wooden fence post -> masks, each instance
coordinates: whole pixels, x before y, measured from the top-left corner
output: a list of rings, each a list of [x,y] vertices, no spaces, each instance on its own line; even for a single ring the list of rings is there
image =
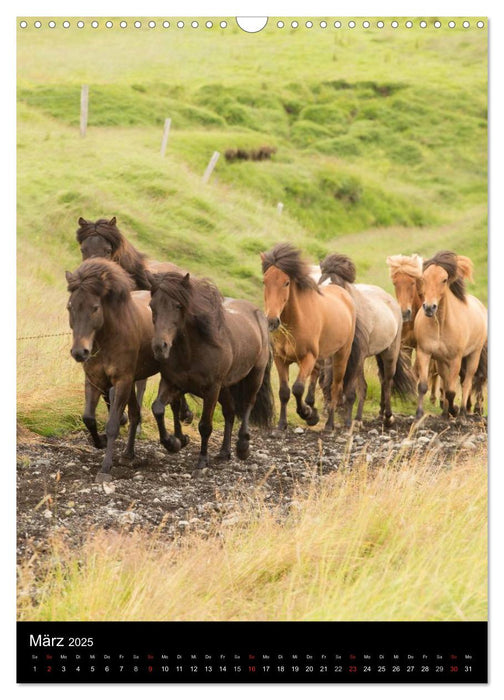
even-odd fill
[[[283,211],[284,205],[282,202],[278,202],[277,207],[277,211],[278,215],[281,215]]]
[[[164,157],[165,155],[168,139],[171,124],[171,120],[172,119],[169,118],[165,119],[163,135],[162,139],[161,152],[161,156]]]
[[[206,169],[202,179],[203,184],[207,183],[214,169],[220,154],[219,152],[215,151],[212,156]]]
[[[80,114],[80,133],[81,137],[85,137],[87,128],[88,114],[88,107],[89,85],[82,85],[81,91]]]

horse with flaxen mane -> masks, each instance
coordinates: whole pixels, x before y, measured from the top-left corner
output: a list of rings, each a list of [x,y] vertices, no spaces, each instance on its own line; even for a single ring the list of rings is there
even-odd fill
[[[181,268],[170,262],[161,263],[157,261],[148,259],[146,255],[135,248],[118,229],[116,217],[109,219],[99,219],[94,222],[88,221],[81,217],[78,219],[79,228],[76,233],[76,237],[79,244],[83,260],[100,257],[114,261],[130,274],[137,290],[150,290],[150,284],[148,278],[148,273],[176,271],[184,272]],[[181,399],[181,419],[187,423],[191,423],[193,416],[184,397]],[[137,383],[137,395],[140,407],[141,406],[146,386],[146,381]]]
[[[270,427],[273,415],[273,400],[270,383],[271,353],[266,319],[261,311],[248,301],[224,299],[212,282],[173,272],[150,275],[154,332],[153,346],[154,354],[160,365],[162,376],[166,381],[167,392],[161,394],[153,405],[153,411],[158,422],[163,420],[164,404],[172,400],[172,392],[188,392],[203,399],[203,407],[199,427],[201,446],[197,469],[209,466],[208,442],[212,429],[213,414],[217,401],[221,404],[225,422],[223,443],[218,458],[228,460],[231,456],[231,439],[235,415],[241,418],[236,451],[239,459],[246,459],[249,453],[250,434],[249,422],[264,427]]]
[[[311,266],[302,259],[300,251],[289,243],[280,243],[267,253],[261,253],[264,287],[265,310],[270,329],[273,333],[274,358],[280,381],[281,412],[278,429],[287,428],[286,408],[290,395],[289,381],[289,364],[298,363],[299,374],[292,388],[296,401],[298,415],[310,425],[315,425],[320,418],[314,404],[314,391],[319,375],[321,364],[326,359],[331,360],[332,378],[325,431],[332,431],[334,427],[334,410],[342,401],[344,393],[350,412],[355,398],[355,388],[360,350],[355,332],[356,326],[355,305],[349,293],[335,284],[320,288],[311,276]],[[310,388],[304,401],[305,383],[310,378]],[[351,420],[347,409],[346,424]]]
[[[427,378],[430,359],[434,359],[444,387],[443,416],[457,415],[458,409],[454,404],[457,380],[464,362],[460,414],[465,417],[475,374],[481,376],[476,385],[477,397],[477,411],[481,410],[482,383],[486,377],[487,311],[483,304],[475,297],[466,293],[465,280],[472,280],[472,263],[469,258],[457,255],[450,251],[441,251],[423,263],[423,299],[422,310],[416,316],[414,328],[417,342],[417,361],[419,378],[417,420],[423,415],[423,401],[427,388]]]
[[[398,303],[391,295],[378,286],[365,284],[355,284],[356,274],[355,264],[348,256],[341,254],[330,254],[320,264],[321,272],[320,285],[327,280],[346,289],[353,299],[356,308],[357,326],[356,332],[360,333],[360,342],[361,352],[359,360],[357,391],[359,400],[356,418],[357,423],[361,423],[364,402],[367,391],[367,385],[364,373],[364,362],[367,357],[376,356],[381,386],[380,414],[386,426],[391,426],[394,420],[391,407],[391,396],[393,388],[403,399],[413,395],[415,387],[414,377],[401,350],[402,314]]]
[[[76,361],[82,363],[85,374],[85,407],[83,420],[89,431],[95,448],[107,448],[102,467],[96,478],[100,481],[110,480],[114,446],[124,409],[128,405],[130,421],[128,440],[125,455],[133,459],[135,436],[140,416],[140,411],[134,388],[134,382],[156,374],[161,370],[152,350],[153,327],[149,293],[145,291],[132,291],[133,284],[127,273],[116,263],[100,258],[84,261],[74,273],[66,272],[66,276],[70,297],[67,305],[70,325],[73,333],[72,356]],[[96,408],[100,395],[109,403],[109,415],[104,436],[98,433],[95,415]],[[169,443],[173,451],[180,449],[180,445],[173,442]],[[108,398],[112,387],[114,391],[111,403]]]

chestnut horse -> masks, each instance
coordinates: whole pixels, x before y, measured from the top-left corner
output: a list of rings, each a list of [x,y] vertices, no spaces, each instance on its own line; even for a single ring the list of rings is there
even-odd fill
[[[236,449],[238,458],[246,459],[249,453],[250,434],[249,422],[264,427],[269,427],[273,417],[273,400],[270,383],[271,353],[267,322],[262,312],[248,301],[230,299],[224,300],[215,286],[208,281],[173,272],[151,275],[151,305],[154,324],[153,351],[160,364],[162,377],[166,380],[167,393],[161,393],[152,408],[158,424],[164,414],[164,404],[172,400],[172,392],[188,392],[203,399],[202,415],[199,424],[201,446],[197,469],[209,466],[208,445],[216,402],[220,401],[225,422],[223,443],[219,455],[219,459],[229,459],[231,455],[231,440],[235,414],[241,418]]]
[[[450,251],[442,251],[423,263],[423,296],[422,310],[416,315],[414,327],[417,344],[417,363],[419,376],[417,420],[423,416],[423,401],[427,388],[428,369],[431,358],[435,360],[444,387],[443,416],[457,415],[458,410],[454,403],[456,384],[464,359],[465,361],[460,412],[465,417],[473,383],[473,379],[483,355],[486,356],[487,332],[487,311],[483,304],[474,296],[467,294],[464,279],[472,279],[472,263],[469,258],[457,255]]]
[[[160,262],[148,259],[146,255],[140,252],[129,242],[118,228],[116,216],[109,220],[105,219],[100,219],[95,222],[88,221],[81,217],[78,219],[79,228],[76,233],[76,237],[79,244],[83,260],[99,257],[111,260],[117,263],[131,275],[137,290],[149,290],[148,272],[154,273],[160,271],[173,271],[184,272],[181,268],[170,262]],[[180,403],[181,419],[188,423],[192,423],[193,415],[183,396]],[[141,407],[146,387],[146,379],[136,383],[138,402]]]
[[[290,396],[289,381],[289,367],[293,362],[299,365],[299,374],[292,388],[296,401],[298,415],[310,425],[314,425],[320,420],[314,404],[314,391],[310,390],[304,402],[303,397],[306,382],[309,378],[311,390],[316,385],[322,361],[329,358],[332,366],[332,380],[327,420],[325,430],[330,431],[334,428],[334,410],[341,402],[344,394],[347,403],[355,399],[355,384],[359,351],[358,342],[354,342],[356,325],[355,305],[349,293],[339,286],[331,285],[320,288],[310,275],[310,267],[301,257],[301,253],[289,243],[280,243],[271,250],[261,255],[264,284],[265,310],[270,330],[273,334],[274,359],[280,382],[279,394],[281,407],[278,429],[283,430],[287,428],[286,408]]]
[[[117,264],[101,258],[84,261],[74,273],[66,272],[70,297],[67,305],[70,325],[73,332],[72,357],[78,362],[82,363],[85,374],[85,407],[83,419],[96,448],[107,448],[102,467],[96,478],[97,482],[110,481],[114,444],[119,432],[120,421],[127,403],[129,412],[130,422],[126,454],[130,458],[134,457],[135,436],[140,416],[140,411],[134,388],[134,382],[156,374],[161,370],[152,350],[153,327],[149,293],[145,291],[131,292],[132,282],[128,274]],[[114,391],[104,435],[99,435],[95,415],[96,407],[100,396],[107,396],[113,386]]]
[[[379,286],[364,284],[355,284],[356,270],[354,263],[348,256],[341,254],[330,254],[320,264],[321,274],[319,285],[328,280],[346,289],[351,296],[355,304],[360,337],[361,355],[359,361],[357,391],[359,400],[356,416],[357,423],[362,423],[363,407],[367,389],[364,371],[364,362],[367,357],[375,356],[378,365],[381,387],[380,415],[383,419],[386,427],[390,427],[394,421],[391,405],[392,388],[404,399],[414,394],[415,381],[407,360],[401,352],[402,314],[398,302],[389,294]]]

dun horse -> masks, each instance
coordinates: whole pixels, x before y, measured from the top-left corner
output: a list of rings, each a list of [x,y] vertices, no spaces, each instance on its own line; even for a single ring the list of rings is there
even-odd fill
[[[340,254],[331,254],[324,259],[320,266],[321,270],[320,284],[329,281],[346,289],[355,303],[358,329],[361,335],[360,343],[361,353],[359,361],[357,391],[359,402],[355,421],[360,423],[362,419],[363,407],[367,389],[364,371],[364,361],[366,357],[375,356],[378,365],[381,387],[380,415],[383,419],[386,426],[391,426],[394,420],[391,405],[391,393],[393,388],[404,398],[414,393],[415,385],[413,376],[401,351],[402,314],[398,303],[393,297],[378,286],[363,284],[355,284],[356,270],[354,263],[347,256]]]
[[[483,357],[486,358],[487,329],[487,313],[483,304],[476,298],[466,292],[464,279],[472,279],[472,262],[467,258],[448,251],[442,251],[423,263],[423,289],[424,299],[421,311],[417,314],[414,327],[417,344],[417,361],[419,377],[417,419],[424,415],[423,402],[427,387],[428,368],[431,357],[435,360],[444,387],[443,416],[457,415],[458,410],[454,403],[457,381],[464,359],[465,363],[460,414],[465,417],[474,376]],[[478,404],[482,398],[478,395]]]
[[[346,399],[355,398],[355,383],[358,357],[360,350],[354,341],[356,324],[355,306],[349,293],[340,287],[332,285],[320,288],[310,275],[310,266],[302,260],[300,252],[288,243],[280,243],[267,253],[261,253],[264,287],[265,310],[270,330],[273,334],[274,358],[280,381],[279,391],[281,410],[278,429],[287,429],[286,407],[290,397],[289,378],[289,367],[293,362],[299,365],[299,374],[292,388],[296,401],[298,415],[310,425],[315,425],[320,418],[314,404],[314,391],[323,359],[330,359],[332,370],[332,382],[326,430],[331,431],[334,427],[334,413],[336,406],[341,403],[344,391]],[[310,390],[304,402],[303,397],[305,385],[310,378]]]
[[[215,286],[207,281],[174,272],[151,275],[151,305],[155,330],[153,342],[154,355],[160,364],[162,376],[173,389],[168,388],[152,406],[158,424],[163,419],[165,403],[171,400],[173,391],[188,392],[204,399],[199,427],[201,446],[197,469],[209,466],[208,443],[212,428],[213,415],[217,401],[221,404],[225,422],[223,443],[218,458],[229,459],[231,455],[231,440],[235,414],[241,418],[236,449],[237,456],[242,460],[248,457],[250,439],[249,422],[264,427],[270,426],[273,415],[273,400],[270,383],[271,354],[267,323],[261,311],[247,301],[223,299]]]
[[[95,222],[90,222],[81,217],[78,219],[79,228],[76,233],[76,237],[79,244],[83,260],[100,257],[114,261],[129,273],[134,281],[135,288],[139,290],[149,290],[148,272],[154,273],[160,271],[183,271],[173,263],[167,262],[162,263],[148,259],[146,255],[138,251],[125,237],[118,228],[116,216],[109,220],[105,219],[100,219]],[[192,423],[193,415],[183,396],[180,403],[181,419],[188,423]],[[137,394],[138,402],[141,408],[146,386],[146,380],[137,383]]]
[[[97,481],[109,481],[111,477],[114,444],[119,432],[120,421],[126,405],[128,405],[130,421],[126,455],[133,459],[135,435],[140,416],[140,411],[134,389],[135,380],[145,379],[159,372],[159,364],[155,358],[151,347],[153,335],[152,315],[149,307],[150,295],[144,291],[131,293],[131,279],[123,269],[114,263],[103,259],[93,259],[83,262],[74,273],[65,272],[70,296],[67,306],[70,324],[73,332],[72,357],[83,365],[85,376],[85,407],[83,420],[91,435],[95,448],[107,448],[101,470],[96,477]],[[100,396],[107,397],[112,386],[114,392],[104,436],[98,433],[95,415],[96,407]]]

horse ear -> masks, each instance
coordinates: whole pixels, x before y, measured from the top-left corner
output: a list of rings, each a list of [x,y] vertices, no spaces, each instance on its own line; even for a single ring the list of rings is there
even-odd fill
[[[115,216],[109,221],[109,225],[111,226],[115,226],[116,224],[116,218]]]
[[[70,283],[70,282],[72,278],[72,273],[68,271],[65,271],[65,276],[68,283]]]
[[[182,284],[185,286],[189,286],[190,278],[190,273],[186,273],[182,281]]]
[[[423,277],[420,277],[416,278],[416,287],[418,295],[423,299],[424,293],[424,281]]]
[[[262,262],[264,262],[266,256],[264,252],[260,252],[260,257]]]
[[[88,223],[83,217],[79,217],[78,224],[82,227],[88,224]]]

